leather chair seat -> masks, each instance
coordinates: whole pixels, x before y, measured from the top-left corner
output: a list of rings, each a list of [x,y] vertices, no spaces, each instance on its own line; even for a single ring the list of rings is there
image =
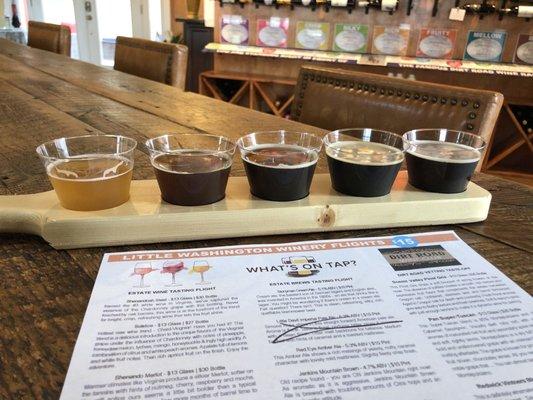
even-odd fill
[[[29,21],[28,26],[28,46],[35,48],[69,56],[71,51],[71,32],[68,26],[59,25],[33,21]]]
[[[119,36],[116,41],[115,58],[114,69],[130,74],[184,89],[186,77],[188,48],[186,46],[152,41],[136,38],[131,38]]]
[[[501,93],[417,81],[339,69],[304,66],[300,71],[290,117],[297,121],[330,130],[346,128],[373,128],[401,134],[413,129],[432,128],[445,128],[473,133],[480,136],[489,144],[504,99]]]

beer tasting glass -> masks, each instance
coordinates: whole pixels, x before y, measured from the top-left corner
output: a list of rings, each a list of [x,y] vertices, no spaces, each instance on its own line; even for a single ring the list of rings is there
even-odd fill
[[[308,133],[281,131],[272,131],[251,133],[240,138],[237,142],[243,161],[252,194],[262,199],[274,201],[288,201],[297,200],[308,196],[313,175],[322,145],[321,139],[314,135]]]
[[[173,135],[165,135],[148,140],[146,143],[154,169],[163,200],[172,204],[186,206],[194,206],[210,204],[221,200],[225,197],[225,193],[236,145],[225,137],[203,134],[177,134]]]
[[[338,192],[352,196],[375,197],[389,194],[404,159],[405,142],[400,135],[389,132],[366,128],[351,128],[333,131],[327,134],[324,138],[327,159],[333,188]]]
[[[410,185],[419,189],[432,192],[447,193],[457,193],[465,191],[480,159],[486,144],[482,138],[474,134],[446,129],[420,129],[407,132],[403,135],[409,146],[406,153],[406,159]]]
[[[112,208],[125,203],[129,198],[130,186],[134,161],[134,153],[137,143],[134,139],[118,135],[88,135],[83,136],[59,138],[40,145],[36,150],[44,165],[48,176],[62,206],[68,209],[82,211],[91,211]]]

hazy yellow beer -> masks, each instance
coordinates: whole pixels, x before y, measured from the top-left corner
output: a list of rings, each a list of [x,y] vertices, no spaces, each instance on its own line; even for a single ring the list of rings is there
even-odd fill
[[[133,167],[133,151],[136,145],[135,140],[120,136],[109,136],[88,136],[58,139],[44,144],[38,147],[37,151],[45,164],[48,176],[62,206],[69,209],[81,211],[101,210],[118,206],[128,200]]]

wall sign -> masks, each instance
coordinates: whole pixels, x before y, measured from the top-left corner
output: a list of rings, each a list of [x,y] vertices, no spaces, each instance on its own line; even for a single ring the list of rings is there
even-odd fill
[[[335,26],[335,30],[333,44],[333,50],[336,51],[363,53],[367,52],[368,26],[366,25],[337,23]]]
[[[239,15],[223,15],[221,18],[221,39],[222,43],[241,44],[248,44],[249,32],[249,24],[247,19]]]
[[[457,30],[453,29],[440,29],[422,28],[420,32],[416,55],[418,57],[424,57],[448,59],[452,57],[457,35]]]
[[[409,36],[410,30],[409,25],[403,25],[398,27],[378,26],[374,27],[373,41],[372,48],[372,53],[376,54],[397,55],[405,56],[407,52],[407,48],[409,40]]]
[[[257,24],[257,38],[256,42],[257,46],[270,47],[278,47],[287,48],[287,43],[289,24],[289,18],[272,17],[269,19],[258,19]]]
[[[518,35],[517,45],[515,51],[513,62],[517,64],[521,64],[532,65],[533,63],[533,35],[523,34]]]
[[[330,24],[328,23],[310,22],[300,21],[297,23],[296,38],[296,48],[316,50],[327,50],[328,48]]]
[[[501,62],[505,42],[507,34],[501,31],[488,32],[470,31],[467,38],[467,44],[465,49],[464,58],[466,60]]]

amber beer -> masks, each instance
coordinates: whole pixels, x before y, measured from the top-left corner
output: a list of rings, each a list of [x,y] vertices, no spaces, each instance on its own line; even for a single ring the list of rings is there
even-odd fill
[[[125,158],[110,156],[99,156],[95,158],[59,160],[49,165],[47,169],[48,176],[62,206],[69,209],[83,211],[100,210],[114,207],[126,202],[129,198],[130,183],[132,178],[133,163]]]

